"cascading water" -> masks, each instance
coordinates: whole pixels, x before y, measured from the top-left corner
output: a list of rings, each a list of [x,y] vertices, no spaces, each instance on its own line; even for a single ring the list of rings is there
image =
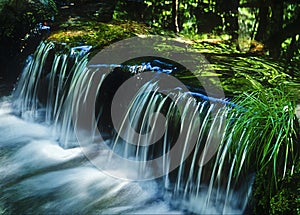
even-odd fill
[[[244,213],[251,190],[251,177],[232,174],[236,164],[235,158],[228,158],[230,136],[225,142],[226,118],[239,117],[230,115],[230,106],[217,100],[210,102],[202,98],[195,98],[179,89],[170,89],[164,92],[160,90],[160,74],[172,72],[170,68],[156,72],[156,76],[142,85],[115,123],[109,116],[114,102],[121,107],[125,101],[113,101],[114,85],[120,79],[120,85],[134,74],[156,69],[148,63],[141,67],[125,65],[99,65],[94,68],[88,65],[88,56],[60,54],[53,54],[55,45],[42,43],[27,64],[12,96],[2,98],[0,111],[1,153],[0,183],[1,189],[0,212],[17,213],[110,213],[180,213],[217,214]],[[93,158],[85,155],[93,152],[78,142],[75,131],[77,118],[75,117],[80,103],[86,99],[87,93],[92,87],[91,78],[104,68],[112,71],[100,76],[96,91],[98,93],[94,116],[100,133],[104,138],[95,144],[99,148],[107,147],[102,152],[95,151]],[[132,174],[140,178],[150,178],[151,180],[135,182],[116,178],[104,173],[92,165],[94,159],[101,159],[113,171],[125,176]],[[137,163],[133,169],[120,162],[110,153]],[[85,134],[87,139],[98,140],[94,132]],[[210,146],[217,138],[221,143],[214,149]],[[150,160],[157,160],[154,167],[146,162]],[[214,156],[206,157],[210,150],[215,150]],[[162,130],[163,136],[158,135],[155,128]],[[171,167],[173,162],[178,163],[175,169]],[[168,153],[175,147],[176,153]],[[123,68],[124,72],[113,74]],[[162,122],[159,113],[165,116]]]

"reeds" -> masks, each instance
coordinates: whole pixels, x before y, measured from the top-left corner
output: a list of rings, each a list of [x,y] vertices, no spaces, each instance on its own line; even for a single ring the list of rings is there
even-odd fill
[[[277,187],[276,180],[280,177],[284,178],[288,171],[292,176],[299,154],[300,143],[299,140],[299,126],[295,114],[295,104],[284,90],[277,88],[273,88],[256,91],[251,93],[245,93],[233,100],[237,107],[232,109],[232,116],[237,116],[228,120],[229,125],[227,131],[228,135],[226,141],[230,143],[230,157],[234,157],[236,161],[234,174],[238,177],[242,169],[247,171],[252,170],[256,172],[269,172],[269,182]]]

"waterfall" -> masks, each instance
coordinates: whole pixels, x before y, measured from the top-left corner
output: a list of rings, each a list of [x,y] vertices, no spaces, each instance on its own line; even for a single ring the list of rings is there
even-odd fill
[[[82,102],[87,100],[87,94],[93,87],[97,94],[93,117],[95,118],[97,131],[86,132],[87,140],[93,140],[97,149],[92,153],[90,147],[85,155],[95,164],[99,159],[107,165],[104,169],[112,168],[108,171],[134,173],[138,179],[148,179],[157,182],[162,190],[164,201],[170,202],[171,207],[184,211],[202,214],[216,214],[241,213],[245,210],[251,191],[251,184],[254,177],[234,174],[233,170],[237,164],[234,156],[229,155],[230,137],[226,136],[226,132],[229,128],[228,119],[238,118],[229,111],[234,107],[216,99],[208,100],[206,95],[193,97],[197,92],[185,92],[178,88],[160,90],[160,78],[162,74],[170,74],[172,69],[168,64],[166,69],[152,66],[148,63],[141,67],[129,65],[108,65],[88,66],[89,55],[61,53],[55,51],[55,46],[51,43],[41,43],[34,55],[30,57],[14,91],[14,110],[19,117],[31,122],[38,122],[51,128],[52,135],[57,136],[59,144],[62,149],[79,149],[80,145],[76,138],[76,122],[81,119],[75,117]],[[128,80],[135,75],[151,70],[157,76],[142,84],[130,101],[114,100],[112,93],[117,93],[114,89],[122,85],[124,81]],[[110,111],[124,106],[126,107],[115,120],[110,118]],[[109,69],[110,73],[104,73],[100,75],[96,86],[92,86],[93,78],[103,69]],[[134,163],[133,167],[121,162],[116,157]],[[104,147],[110,153],[98,152]],[[98,135],[102,136],[101,142],[97,142]],[[84,151],[85,145],[80,146]],[[217,140],[219,145],[214,145]],[[89,153],[93,154],[90,158]]]

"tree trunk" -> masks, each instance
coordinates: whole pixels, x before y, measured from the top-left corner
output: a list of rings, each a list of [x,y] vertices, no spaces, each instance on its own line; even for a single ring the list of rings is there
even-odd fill
[[[263,43],[266,42],[267,39],[269,34],[269,27],[268,29],[269,23],[269,1],[264,0],[264,1],[261,2],[259,9],[258,20],[259,18],[259,23],[257,31],[255,38],[255,40],[256,40]]]
[[[297,35],[293,36],[291,43],[288,48],[286,53],[285,54],[285,59],[286,59],[288,63],[286,65],[285,69],[288,70],[289,70],[289,66],[293,67],[292,63],[293,65],[292,58],[294,57],[295,51],[299,49],[299,39],[295,36]],[[294,74],[294,70],[293,68],[290,72],[291,76],[294,77],[295,73]]]
[[[239,28],[238,23],[238,16],[239,0],[233,0],[231,4],[231,5],[228,18],[227,19],[229,24],[228,31],[232,37],[233,40],[237,40],[238,38],[238,32]],[[228,1],[227,2],[228,4]]]
[[[177,33],[179,32],[179,27],[178,16],[179,4],[179,0],[172,0],[172,12],[173,28],[174,32]]]
[[[277,58],[280,56],[281,52],[281,43],[284,41],[280,41],[282,40],[275,38],[278,36],[280,39],[280,33],[278,32],[282,32],[283,20],[283,12],[284,8],[283,1],[281,0],[273,0],[271,4],[272,11],[271,24],[271,34],[273,37],[273,41],[269,41],[272,42],[268,44],[269,46],[270,55],[273,57]]]
[[[227,33],[231,35],[233,40],[236,40],[238,37],[238,14],[239,0],[234,0],[230,1],[224,0],[217,0],[216,3],[216,11],[224,15],[225,21],[225,29]]]
[[[98,14],[98,20],[102,22],[108,22],[108,21],[112,20],[115,8],[118,2],[118,0],[112,0],[108,1],[104,0],[100,0],[99,2],[98,0],[98,9],[99,7]]]
[[[293,36],[292,40],[286,52],[285,57],[289,62],[293,57],[296,50],[297,50],[298,40],[296,36],[297,35]]]
[[[276,58],[277,56],[278,58],[278,49],[280,52],[281,47],[277,47],[279,46],[278,45],[281,46],[281,45],[286,39],[294,36],[298,34],[300,34],[300,27],[299,29],[300,23],[300,14],[298,14],[298,15],[294,22],[287,25],[284,28],[272,33],[269,38],[266,44],[269,47],[270,53],[271,56]],[[275,44],[276,44],[277,46],[272,45]]]

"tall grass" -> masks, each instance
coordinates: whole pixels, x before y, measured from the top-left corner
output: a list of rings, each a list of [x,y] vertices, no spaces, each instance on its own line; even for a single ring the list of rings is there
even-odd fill
[[[269,173],[270,178],[265,180],[271,180],[270,183],[276,186],[276,182],[279,177],[284,178],[288,171],[292,176],[297,161],[299,157],[299,150],[300,146],[299,137],[299,126],[295,114],[295,102],[292,101],[287,93],[280,89],[268,89],[257,91],[250,93],[245,93],[234,100],[236,107],[232,109],[232,116],[229,120],[228,133],[226,141],[230,144],[230,153],[236,162],[235,171],[235,177],[239,174],[242,169],[265,172]]]

